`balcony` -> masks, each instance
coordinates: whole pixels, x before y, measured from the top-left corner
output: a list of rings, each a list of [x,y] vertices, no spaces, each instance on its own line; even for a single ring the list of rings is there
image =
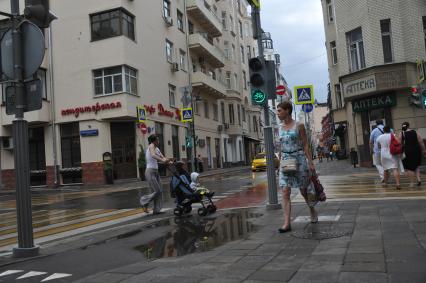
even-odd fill
[[[227,130],[226,128],[226,133],[231,136],[235,135],[239,136],[243,135],[243,129],[242,125],[234,124],[229,124],[229,126]]]
[[[224,62],[225,58],[224,54],[215,46],[208,41],[203,34],[198,33],[196,34],[191,34],[189,37],[189,47],[192,52],[203,58],[214,68],[220,68],[225,66]]]
[[[187,12],[189,16],[197,20],[201,27],[213,37],[217,37],[222,35],[222,26],[219,19],[213,13],[208,7],[204,0],[187,0]]]
[[[226,93],[226,89],[224,85],[218,81],[207,75],[202,72],[194,72],[192,78],[192,83],[193,91],[195,91],[207,94],[207,95],[211,95],[217,98],[224,98]]]
[[[42,104],[42,108],[39,110],[27,112],[25,112],[25,120],[27,120],[29,124],[48,123],[50,122],[50,102],[43,99]],[[1,109],[1,121],[3,126],[11,126],[13,123],[14,118],[15,120],[15,115],[7,115],[6,112],[6,106],[2,104]]]

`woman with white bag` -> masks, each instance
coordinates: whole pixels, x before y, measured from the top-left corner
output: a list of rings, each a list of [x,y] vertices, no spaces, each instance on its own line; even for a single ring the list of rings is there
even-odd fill
[[[291,102],[287,101],[277,104],[277,116],[282,122],[279,130],[280,144],[280,162],[279,185],[283,189],[284,217],[284,223],[282,227],[278,229],[280,233],[291,231],[290,219],[291,217],[291,203],[290,198],[291,188],[298,188],[308,204],[307,189],[310,183],[310,173],[315,173],[315,167],[312,160],[312,155],[308,145],[306,131],[304,125],[293,120],[291,116],[293,109]],[[311,217],[311,223],[318,223],[318,215],[314,207],[309,206]]]

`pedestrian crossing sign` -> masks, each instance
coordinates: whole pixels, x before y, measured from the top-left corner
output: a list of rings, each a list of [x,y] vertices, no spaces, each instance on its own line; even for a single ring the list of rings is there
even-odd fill
[[[309,104],[314,104],[314,92],[313,85],[307,85],[303,86],[296,86],[294,87],[295,99],[295,103],[296,105]]]
[[[181,111],[181,121],[184,122],[192,122],[193,120],[193,109],[191,108],[182,108]]]
[[[138,122],[141,123],[145,122],[146,120],[146,111],[145,107],[141,106],[137,106],[137,110]]]

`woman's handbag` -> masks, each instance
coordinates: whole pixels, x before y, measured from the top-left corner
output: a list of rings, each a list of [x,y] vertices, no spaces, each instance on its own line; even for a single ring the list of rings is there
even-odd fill
[[[395,134],[391,134],[390,152],[393,156],[394,155],[402,154],[403,150],[403,148],[402,144],[398,141],[394,135]]]
[[[283,173],[293,173],[297,172],[298,168],[298,164],[297,160],[298,159],[293,157],[289,156],[285,159],[281,158],[280,164],[280,168]]]
[[[315,172],[311,174],[310,180],[311,178],[311,184],[313,184],[316,194],[318,200],[322,202],[326,201],[326,196],[323,185],[320,182],[316,173]]]

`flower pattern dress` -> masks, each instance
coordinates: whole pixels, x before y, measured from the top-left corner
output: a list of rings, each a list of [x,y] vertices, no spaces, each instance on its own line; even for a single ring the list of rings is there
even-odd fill
[[[283,187],[296,188],[307,188],[309,184],[309,169],[306,157],[303,148],[303,143],[300,137],[299,132],[298,123],[294,123],[293,127],[288,130],[286,130],[282,124],[279,129],[280,146],[281,160],[297,158],[298,170],[294,173],[285,173],[280,170],[279,177],[279,186],[285,188]]]

